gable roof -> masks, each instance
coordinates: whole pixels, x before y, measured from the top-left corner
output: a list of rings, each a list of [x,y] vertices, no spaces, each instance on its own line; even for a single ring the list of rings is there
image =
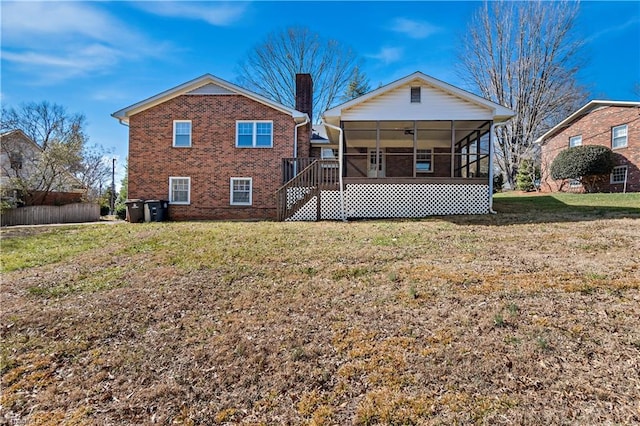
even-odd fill
[[[0,134],[0,140],[4,139],[14,134],[21,137],[24,140],[28,143],[32,145],[37,151],[42,152],[42,148],[22,130],[20,129],[14,129]]]
[[[639,107],[640,107],[640,102],[630,101],[621,101],[599,100],[592,100],[552,128],[544,134],[534,141],[537,144],[543,144],[546,139],[550,138],[562,130],[568,127],[576,120],[581,117],[590,113],[595,109],[608,106]]]
[[[226,94],[237,94],[242,95],[282,112],[290,115],[298,122],[302,122],[308,118],[307,114],[281,104],[231,83],[209,74],[205,74],[199,77],[127,107],[115,112],[111,115],[122,123],[128,124],[131,116],[181,95],[192,92],[196,94],[203,93],[223,95]]]
[[[505,121],[516,114],[510,109],[454,86],[420,72],[414,72],[414,73],[381,87],[368,93],[325,111],[322,115],[323,120],[334,121],[342,115],[342,111],[356,106],[395,89],[401,86],[414,81],[419,80],[426,84],[444,92],[481,107],[489,109],[492,111],[496,121]]]

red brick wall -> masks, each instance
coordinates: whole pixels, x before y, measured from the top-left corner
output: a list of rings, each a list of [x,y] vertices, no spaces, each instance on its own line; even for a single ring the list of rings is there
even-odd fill
[[[291,116],[240,95],[182,95],[130,117],[129,142],[129,161],[128,198],[153,199],[169,199],[169,177],[191,177],[190,205],[169,205],[169,219],[270,219],[276,217],[276,200],[275,193],[281,182],[281,158],[293,156],[294,121]],[[235,148],[236,120],[273,120],[273,148]],[[251,177],[253,181],[252,206],[230,206],[230,177]],[[173,120],[192,120],[192,146],[188,148],[173,148]],[[304,130],[299,132],[299,148],[308,153],[308,135]]]
[[[640,192],[640,109],[636,107],[609,106],[597,109],[575,121],[569,126],[547,141],[542,148],[542,191],[574,191],[566,181],[554,181],[550,176],[549,169],[552,162],[559,152],[569,147],[569,138],[573,136],[582,135],[582,145],[602,145],[611,148],[612,128],[619,125],[628,124],[628,138],[627,147],[614,149],[616,165],[628,165],[628,173],[627,192]],[[606,192],[622,192],[623,184],[611,184],[608,177],[601,187]]]

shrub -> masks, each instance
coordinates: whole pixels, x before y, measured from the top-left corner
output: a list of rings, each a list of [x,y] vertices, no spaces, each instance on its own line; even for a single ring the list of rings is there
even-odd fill
[[[596,184],[599,178],[603,175],[610,174],[614,166],[613,154],[611,150],[604,146],[589,145],[570,148],[559,153],[551,164],[550,172],[552,178],[557,180],[564,179],[575,179],[579,180],[587,192],[592,192],[596,189]]]
[[[124,204],[120,204],[116,205],[116,216],[120,219],[124,220],[126,217],[126,205]]]
[[[502,174],[503,173],[495,173],[493,177],[493,191],[494,193],[501,192],[504,184],[504,178]]]
[[[540,178],[540,171],[539,167],[535,166],[531,161],[527,160],[523,160],[521,163],[516,176],[516,185],[519,190],[523,191],[528,192],[532,191],[536,189],[536,183]]]

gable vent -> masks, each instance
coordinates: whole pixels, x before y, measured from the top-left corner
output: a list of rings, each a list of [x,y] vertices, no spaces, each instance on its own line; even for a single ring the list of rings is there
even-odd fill
[[[421,87],[411,87],[411,95],[410,99],[411,103],[420,103],[421,101]]]

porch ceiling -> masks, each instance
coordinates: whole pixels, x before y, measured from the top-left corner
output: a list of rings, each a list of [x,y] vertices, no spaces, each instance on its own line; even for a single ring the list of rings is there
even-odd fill
[[[415,121],[415,127],[417,131],[417,141],[419,146],[432,147],[451,147],[451,121]],[[414,135],[414,121],[380,121],[379,125],[381,146],[396,147],[413,145]],[[348,146],[375,146],[376,142],[378,121],[347,121],[343,123],[345,139]],[[485,120],[481,121],[468,120],[466,121],[455,121],[455,140],[459,141],[477,130],[489,130],[490,122]],[[338,142],[338,131],[329,128],[328,135],[331,142],[335,144]]]

